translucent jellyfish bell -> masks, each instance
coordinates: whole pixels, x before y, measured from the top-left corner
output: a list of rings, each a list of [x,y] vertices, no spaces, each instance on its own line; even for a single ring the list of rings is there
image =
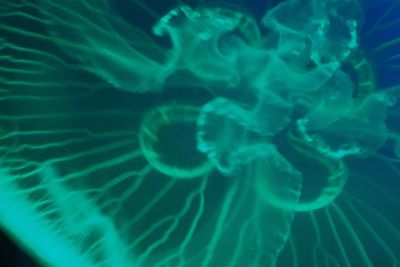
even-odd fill
[[[142,47],[142,33],[136,26],[125,23],[103,0],[99,5],[77,0],[63,4],[47,1],[14,3],[10,1],[5,4],[0,23],[1,36],[8,36],[2,42],[0,59],[5,67],[1,69],[1,123],[8,132],[0,137],[1,161],[1,181],[0,198],[10,205],[1,205],[2,227],[33,256],[46,265],[59,266],[218,266],[273,265],[288,236],[293,213],[271,205],[256,194],[255,181],[263,178],[263,162],[275,157],[285,162],[273,149],[258,154],[250,153],[255,147],[247,147],[243,151],[255,157],[242,156],[243,165],[234,178],[225,176],[219,172],[205,154],[196,151],[196,123],[200,108],[213,98],[209,92],[219,87],[212,83],[211,89],[188,87],[186,82],[199,80],[180,74],[172,79],[181,80],[186,90],[193,90],[189,96],[197,98],[185,99],[174,82],[164,88],[162,79],[154,85],[153,78],[168,70],[169,64],[161,64],[145,51],[166,51],[161,47],[152,48],[152,42],[145,38],[146,47]],[[299,183],[288,184],[292,176],[288,172],[286,181],[269,180],[284,192],[289,188],[289,200],[296,202],[299,195]],[[176,162],[172,158],[178,147],[189,148]],[[177,134],[169,134],[171,128],[177,128]],[[225,16],[231,21],[233,13],[228,12]],[[150,91],[158,91],[158,94],[144,94]],[[171,136],[175,144],[166,142]],[[270,165],[272,172],[278,166]],[[183,69],[193,71],[184,64]]]
[[[399,208],[397,185],[399,175],[398,158],[399,131],[396,101],[399,97],[398,81],[383,90],[380,76],[373,77],[376,56],[398,46],[395,37],[370,52],[359,37],[362,20],[361,3],[355,0],[327,0],[321,1],[289,0],[274,4],[259,17],[229,7],[177,2],[159,2],[153,7],[146,1],[118,2],[78,0],[56,3],[50,0],[30,1],[5,0],[0,11],[0,201],[0,226],[41,263],[54,267],[75,266],[149,267],[340,266],[382,266],[397,266],[400,262],[395,250],[399,245],[398,217],[392,216]],[[370,36],[398,25],[396,19],[389,23],[398,4],[393,0],[393,5],[371,30]],[[384,61],[397,68],[397,51]]]

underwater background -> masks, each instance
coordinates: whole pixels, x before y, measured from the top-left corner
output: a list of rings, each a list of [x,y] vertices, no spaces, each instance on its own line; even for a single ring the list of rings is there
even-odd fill
[[[0,5],[0,225],[5,234],[1,238],[1,266],[189,266],[237,266],[241,267],[270,266],[338,266],[342,267],[400,266],[400,106],[397,100],[400,96],[400,5],[397,0],[369,1],[342,0],[240,1],[72,0],[68,2],[5,0]],[[289,114],[289,105],[269,94],[264,99],[260,84],[285,88],[278,95],[297,108]],[[333,29],[319,36],[309,24],[328,19]],[[268,67],[263,62],[276,59],[258,51],[275,51],[284,64]],[[274,13],[264,22],[263,17],[284,2],[294,3]],[[305,86],[319,88],[327,85],[327,89],[315,92],[302,90]],[[315,6],[330,13],[326,15],[310,12]],[[362,22],[356,30],[347,21]],[[198,36],[205,43],[192,43]],[[328,97],[333,102],[319,106]],[[322,73],[306,76],[319,68]],[[286,73],[275,72],[279,65]],[[353,38],[357,39],[357,47],[352,46]],[[258,106],[263,112],[251,112]],[[273,80],[279,76],[287,81]],[[238,62],[232,63],[233,53]]]

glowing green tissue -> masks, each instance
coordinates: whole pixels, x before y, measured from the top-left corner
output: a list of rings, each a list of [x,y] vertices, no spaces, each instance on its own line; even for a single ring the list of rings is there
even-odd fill
[[[399,80],[387,81],[385,77],[395,79],[400,65],[398,41],[400,23],[395,19],[400,7],[398,1],[315,0],[261,1],[259,6],[249,2],[239,7],[202,1],[167,1],[117,0],[74,0],[62,1],[40,0],[3,0],[0,9],[0,228],[41,264],[53,267],[306,267],[400,266],[400,258],[396,249],[400,247],[399,220],[394,216],[400,209],[398,186],[400,173],[400,150],[398,101],[400,94]],[[376,9],[386,11],[377,17],[370,11]],[[382,36],[388,28],[392,34],[390,38]]]

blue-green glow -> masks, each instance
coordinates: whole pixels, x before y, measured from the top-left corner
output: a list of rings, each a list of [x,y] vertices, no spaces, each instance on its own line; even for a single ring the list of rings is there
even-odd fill
[[[378,68],[386,68],[387,73],[399,73],[398,35],[373,43],[368,40],[400,25],[391,12],[400,8],[395,0],[384,1],[380,4],[355,0],[301,0],[269,1],[261,17],[251,14],[250,10],[198,1],[164,1],[167,8],[155,7],[143,0],[73,0],[63,1],[41,0],[4,0],[0,10],[0,228],[43,265],[54,267],[278,267],[285,266],[304,267],[400,266],[400,258],[396,250],[400,245],[399,220],[390,214],[400,211],[398,185],[400,174],[399,99],[400,91],[398,81],[388,82]],[[383,14],[372,24],[369,16],[372,9],[381,9]]]

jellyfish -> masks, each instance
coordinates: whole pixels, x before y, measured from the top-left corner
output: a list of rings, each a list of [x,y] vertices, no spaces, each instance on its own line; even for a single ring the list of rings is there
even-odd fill
[[[231,83],[230,79],[215,80],[202,74],[206,69],[193,68],[188,61],[178,63],[181,69],[166,79],[150,85],[161,72],[169,73],[170,64],[174,63],[176,53],[165,63],[157,61],[161,69],[146,70],[153,76],[147,78],[123,71],[127,66],[116,69],[110,66],[123,58],[132,60],[130,66],[144,71],[135,55],[150,60],[141,49],[149,49],[152,55],[150,36],[148,45],[139,35],[123,41],[121,31],[132,28],[130,34],[140,31],[111,12],[112,6],[93,6],[85,1],[74,1],[67,5],[55,4],[49,1],[10,3],[6,2],[2,14],[2,74],[2,108],[1,123],[3,128],[1,141],[2,161],[2,196],[6,203],[15,203],[15,206],[3,206],[2,215],[8,218],[1,224],[24,248],[42,263],[51,266],[212,266],[272,265],[285,243],[293,216],[293,212],[269,205],[255,194],[252,178],[263,171],[262,160],[275,157],[288,166],[280,172],[288,177],[285,181],[268,181],[282,192],[289,192],[291,201],[296,202],[299,194],[298,174],[272,146],[265,145],[265,152],[252,159],[246,157],[247,164],[255,166],[236,174],[250,179],[231,179],[217,170],[206,154],[197,150],[196,140],[197,122],[202,106],[211,99],[213,90],[217,90],[218,84]],[[247,15],[221,8],[192,10],[186,6],[177,8],[188,13],[214,14],[227,21],[240,36],[258,34],[253,19]],[[235,36],[225,36],[222,30],[224,49],[235,49],[249,42]],[[210,88],[182,88],[198,80],[211,84]],[[30,228],[24,229],[14,221],[24,221]],[[248,21],[243,29],[239,21],[244,19]],[[189,43],[185,50],[199,47]],[[27,231],[37,233],[25,238]],[[140,40],[137,48],[131,40]],[[34,245],[40,238],[41,246]],[[191,98],[193,93],[199,96],[195,99]],[[100,45],[107,45],[108,52]],[[107,25],[118,30],[113,32]],[[160,51],[168,50],[159,46]],[[23,21],[26,28],[19,25]],[[10,212],[14,208],[20,212]],[[277,166],[271,165],[274,172]]]
[[[203,267],[222,266],[292,266],[351,266],[360,263],[366,266],[380,266],[358,231],[365,231],[382,253],[387,263],[396,266],[400,262],[394,250],[400,239],[391,215],[356,189],[360,183],[395,210],[399,209],[397,195],[384,187],[379,176],[398,177],[398,130],[388,122],[397,118],[395,104],[399,94],[397,83],[382,86],[360,32],[363,22],[369,23],[368,13],[358,1],[316,1],[290,0],[272,3],[258,17],[242,9],[225,5],[171,1],[153,7],[145,1],[100,1],[74,0],[62,3],[46,0],[16,2],[7,0],[0,10],[0,152],[0,202],[10,205],[0,205],[1,227],[41,263],[51,266],[157,266]],[[392,16],[388,12],[371,31],[370,35],[397,24],[386,23]],[[313,248],[302,244],[308,232],[314,239]],[[390,50],[396,42],[376,47],[377,52]],[[327,240],[335,240],[333,250],[328,247]],[[305,263],[300,260],[299,254],[308,256]],[[387,62],[397,62],[392,53]],[[353,247],[357,256],[347,253]]]

